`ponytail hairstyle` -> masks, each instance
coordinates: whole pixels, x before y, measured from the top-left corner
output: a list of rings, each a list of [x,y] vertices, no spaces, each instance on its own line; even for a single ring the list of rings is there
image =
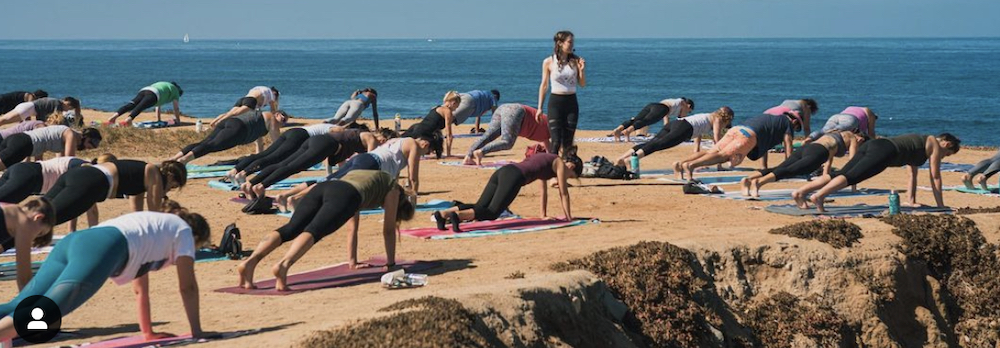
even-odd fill
[[[184,92],[182,88],[180,87],[178,83],[171,81],[170,83],[176,87],[178,91],[178,97],[179,97],[183,96]]]
[[[90,165],[94,165],[118,160],[116,156],[110,153],[105,153],[95,158],[90,161]]]
[[[419,140],[423,140],[427,141],[430,145],[430,150],[434,152],[436,156],[436,158],[440,159],[442,155],[443,151],[443,137],[441,136],[440,131],[436,131],[436,132],[428,134],[424,134],[420,135],[415,139]]]
[[[446,103],[450,101],[460,102],[461,98],[458,92],[453,90],[452,91],[448,91],[445,95],[443,99],[443,103]]]
[[[53,235],[52,228],[57,224],[56,215],[54,207],[51,203],[48,198],[42,197],[31,199],[21,205],[21,209],[30,214],[38,214],[43,216],[42,224],[43,224],[48,228],[33,239],[33,247],[39,248],[51,244]]]
[[[103,137],[98,129],[89,127],[82,130],[81,135],[81,139],[76,148],[81,151],[84,150],[87,143],[91,144],[93,148],[97,148],[103,139]]]
[[[276,87],[272,86],[270,88],[274,95],[274,99],[277,101],[279,99],[280,95],[280,93]]]
[[[177,202],[169,199],[165,199],[162,204],[162,211],[165,213],[173,214],[185,221],[191,229],[194,239],[196,247],[206,245],[210,242],[211,232],[210,226],[202,215],[191,212],[182,206]]]
[[[393,130],[386,127],[383,127],[378,130],[378,134],[380,135],[387,140],[399,137],[398,133],[397,133]]]
[[[416,196],[412,190],[401,187],[397,182],[396,187],[399,193],[396,218],[397,224],[401,221],[411,221],[415,214],[415,205],[411,199]]]
[[[810,110],[810,114],[813,115],[819,110],[817,102],[813,99],[809,98],[805,99],[802,99]]]
[[[681,97],[682,102],[688,105],[690,111],[693,111],[695,107],[695,105],[694,101],[690,99],[685,97]]]
[[[716,117],[721,121],[723,125],[731,126],[731,123],[734,117],[734,112],[731,108],[727,106],[723,106],[715,112]]]
[[[31,93],[31,94],[35,96],[35,99],[39,99],[48,97],[49,95],[46,91],[39,89],[35,91]]]
[[[164,186],[170,181],[176,182],[179,188],[186,186],[187,176],[187,170],[185,165],[177,161],[171,160],[162,162],[159,166],[160,175],[164,178]],[[167,191],[166,187],[164,187],[164,191]]]
[[[565,163],[570,163],[574,164],[573,172],[574,172],[576,178],[578,178],[582,175],[583,167],[583,162],[581,158],[577,155],[578,148],[575,144],[568,149],[564,152],[561,158]]]
[[[66,121],[65,117],[62,112],[57,110],[51,114],[44,118],[44,122],[46,126],[66,125]]]
[[[562,43],[569,39],[574,37],[573,33],[569,31],[559,31],[553,36],[554,44],[554,55],[556,59],[559,70],[562,71],[563,67],[567,65],[572,61],[576,60],[577,56],[572,52],[563,52],[561,46]]]
[[[363,93],[367,92],[371,94],[372,99],[377,99],[378,94],[376,90],[375,89],[370,87],[367,87],[363,89],[359,92]]]

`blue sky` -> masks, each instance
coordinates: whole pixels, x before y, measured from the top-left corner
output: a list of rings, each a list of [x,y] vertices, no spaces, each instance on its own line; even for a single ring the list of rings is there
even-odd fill
[[[355,1],[305,0],[296,1],[260,0],[232,1],[192,0],[150,1],[146,0],[39,0],[21,3],[20,8],[8,5],[0,25],[0,39],[175,39],[189,32],[192,38],[207,39],[483,38],[549,38],[555,30],[570,29],[582,38],[711,38],[839,37],[1000,37],[1000,22],[994,18],[1000,13],[1000,1],[994,0],[567,0],[377,0]]]

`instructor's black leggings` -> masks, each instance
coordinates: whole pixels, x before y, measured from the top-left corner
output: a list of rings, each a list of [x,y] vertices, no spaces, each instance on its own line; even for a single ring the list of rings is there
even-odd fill
[[[118,109],[117,114],[121,115],[131,111],[129,117],[134,118],[147,109],[154,106],[158,100],[157,96],[154,92],[147,90],[142,90],[129,102]]]
[[[83,214],[95,204],[106,200],[110,189],[110,184],[104,172],[91,166],[83,166],[70,169],[58,179],[54,185],[45,195],[53,205],[57,216],[57,224],[61,224]]]
[[[887,139],[883,138],[864,142],[858,149],[857,152],[847,164],[840,170],[834,173],[831,173],[831,177],[836,177],[842,175],[846,177],[849,185],[854,185],[877,175],[889,167],[891,163],[898,153],[896,146]]]
[[[333,180],[316,184],[297,205],[289,222],[277,230],[283,242],[291,241],[304,232],[312,235],[315,243],[324,237],[331,234],[341,227],[359,211],[362,197],[354,186],[346,182],[338,180]]]
[[[341,147],[339,142],[329,136],[316,136],[308,139],[301,148],[281,162],[265,167],[255,176],[248,181],[253,185],[261,184],[265,187],[268,187],[297,173],[304,171],[330,157],[336,154]]]
[[[789,158],[776,167],[759,171],[763,175],[774,174],[776,180],[781,180],[793,177],[808,175],[819,169],[826,163],[829,158],[829,150],[822,145],[813,143],[802,147],[794,151]]]
[[[246,138],[246,134],[249,130],[244,122],[235,118],[228,118],[219,123],[207,137],[201,142],[189,145],[180,151],[185,154],[192,151],[196,159],[211,153],[227,150],[237,146],[246,144],[242,141]]]
[[[242,157],[234,167],[237,172],[242,171],[246,173],[253,173],[258,171],[267,166],[280,162],[293,154],[310,138],[308,133],[305,129],[299,128],[293,128],[281,134],[281,136],[266,149],[260,153]]]
[[[517,196],[521,188],[525,183],[526,179],[520,170],[515,165],[506,165],[497,170],[491,177],[479,199],[475,205],[464,204],[458,207],[463,210],[468,209],[473,209],[475,213],[475,217],[476,221],[494,220],[498,218],[510,205]]]
[[[37,194],[41,191],[43,184],[42,168],[40,163],[32,162],[23,162],[15,164],[6,170],[0,178],[0,202],[16,204],[19,203],[33,194]]]
[[[669,107],[660,103],[650,103],[643,108],[636,116],[622,123],[621,127],[625,128],[632,127],[637,130],[656,123],[664,118],[670,111]]]
[[[10,167],[15,164],[23,161],[33,153],[33,143],[30,137],[26,134],[22,133],[18,133],[10,136],[0,141],[0,162],[2,162],[5,167]]]
[[[692,138],[694,129],[686,120],[674,120],[676,121],[670,122],[647,143],[634,146],[633,151],[643,150],[644,157],[656,152],[674,147]]]
[[[550,132],[552,151],[561,153],[573,146],[578,119],[579,109],[576,94],[566,95],[550,94],[548,106],[548,125]]]

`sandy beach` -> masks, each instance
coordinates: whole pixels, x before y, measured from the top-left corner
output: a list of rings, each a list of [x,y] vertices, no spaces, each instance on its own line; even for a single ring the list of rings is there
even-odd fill
[[[737,201],[682,194],[680,186],[648,177],[633,181],[583,179],[570,190],[574,216],[600,219],[601,223],[534,233],[451,240],[424,240],[401,236],[396,259],[443,261],[444,267],[433,270],[427,287],[403,290],[387,290],[374,283],[307,292],[285,296],[252,296],[215,293],[214,289],[237,285],[236,261],[198,263],[196,267],[201,295],[202,327],[217,332],[262,328],[268,332],[200,345],[206,347],[259,347],[292,346],[313,333],[386,314],[377,310],[399,301],[431,295],[456,299],[471,304],[493,293],[551,285],[561,279],[549,266],[613,247],[631,245],[641,241],[664,241],[693,251],[725,253],[736,248],[782,250],[795,249],[788,257],[841,259],[853,255],[891,254],[899,241],[889,226],[875,219],[850,219],[863,228],[864,237],[852,248],[836,249],[822,243],[766,233],[770,229],[813,219],[771,214],[761,209],[776,202]],[[57,342],[61,345],[88,342],[138,333],[135,299],[130,286],[116,286],[108,281],[95,297],[63,320],[63,330],[79,333],[80,338]],[[244,248],[253,249],[263,236],[288,221],[275,215],[247,215],[239,212],[241,205],[228,201],[237,194],[209,188],[206,179],[193,179],[180,191],[168,195],[209,220],[216,243],[225,226],[235,222],[242,231]],[[436,159],[421,162],[421,203],[433,199],[475,202],[492,171],[440,165]],[[189,330],[177,290],[176,272],[172,268],[151,274],[152,317],[157,331],[181,334]],[[785,278],[796,270],[774,269],[770,275],[756,273],[754,297],[786,291],[799,295],[840,293],[835,284],[818,282],[804,287]],[[339,231],[319,242],[291,271],[295,273],[347,261],[346,233]],[[383,255],[380,214],[361,218],[359,257]],[[665,169],[694,150],[688,144],[644,158],[642,170]],[[907,185],[908,171],[894,167],[859,187],[903,190]],[[999,198],[945,191],[945,203],[952,207],[996,207]],[[539,214],[539,194],[535,184],[527,186],[510,208],[514,212],[531,218]],[[582,159],[601,155],[613,160],[632,144],[578,143]],[[989,243],[1000,243],[1000,213],[967,215],[977,223]],[[185,144],[173,144],[172,148],[139,153],[115,153],[118,157],[160,162]],[[992,155],[994,151],[963,149],[959,154],[947,158],[946,162],[970,164]],[[100,205],[102,220],[130,212],[128,200],[110,200]],[[251,145],[196,160],[194,164],[206,164],[250,153]],[[270,268],[288,247],[284,245],[263,261],[256,273],[257,280],[271,278]],[[501,152],[486,160],[520,160],[529,142],[521,138],[513,150]],[[835,199],[830,205],[864,203],[885,205],[886,196]],[[432,226],[428,213],[418,213],[414,220],[402,224],[402,228]],[[15,281],[0,282],[0,298],[12,298],[16,293]],[[463,155],[473,140],[466,138],[455,140],[453,153]],[[959,185],[961,174],[943,172],[944,185]],[[559,204],[555,190],[550,190],[549,212],[559,212]],[[86,110],[88,120],[105,120],[110,113]],[[802,182],[770,184],[766,189],[797,188]],[[577,137],[603,137],[607,131],[578,131]],[[933,204],[931,191],[919,191],[918,202]],[[929,186],[927,171],[920,172],[919,185]],[[784,155],[771,153],[770,164],[778,165]],[[188,125],[147,132],[167,132],[194,127]],[[516,271],[524,273],[523,279],[505,279]],[[55,234],[66,234],[67,225],[58,227]],[[738,185],[727,185],[725,191],[738,191]],[[742,166],[758,167],[760,162],[746,162]],[[311,123],[319,120],[293,119],[297,122]],[[153,114],[147,112],[139,119],[151,119]],[[174,117],[170,112],[163,113],[164,120]],[[464,125],[457,129],[466,133],[469,127]],[[851,306],[836,307],[845,313]],[[391,126],[391,117],[381,121]],[[103,150],[84,154],[89,157]],[[321,175],[315,172],[298,175]]]

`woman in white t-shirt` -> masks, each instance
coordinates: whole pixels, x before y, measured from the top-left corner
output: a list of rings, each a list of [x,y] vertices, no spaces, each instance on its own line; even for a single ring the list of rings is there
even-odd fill
[[[58,243],[35,276],[13,300],[0,306],[0,341],[7,341],[16,336],[12,315],[16,307],[28,296],[43,295],[56,303],[64,316],[78,308],[96,293],[109,278],[119,285],[131,282],[138,298],[139,327],[147,340],[170,337],[170,334],[153,332],[150,315],[148,273],[176,264],[181,295],[193,337],[204,335],[200,323],[198,287],[194,271],[195,253],[197,246],[206,244],[210,236],[210,227],[201,215],[189,212],[175,203],[167,204],[172,213],[146,212],[130,213],[103,223],[97,227],[69,234]],[[52,325],[57,316],[45,316],[42,320]]]

